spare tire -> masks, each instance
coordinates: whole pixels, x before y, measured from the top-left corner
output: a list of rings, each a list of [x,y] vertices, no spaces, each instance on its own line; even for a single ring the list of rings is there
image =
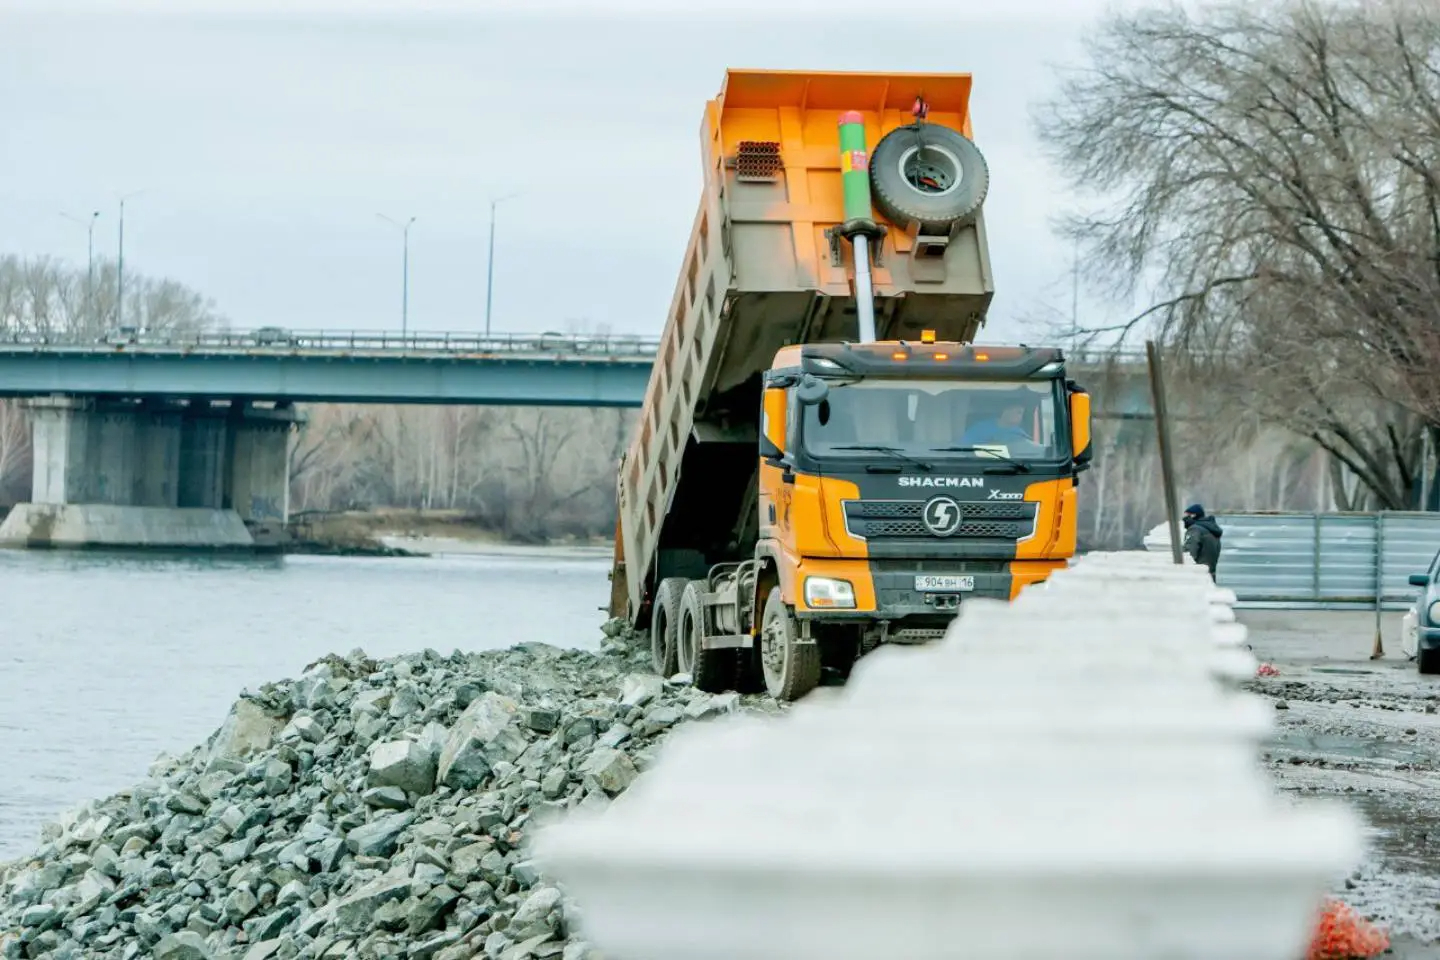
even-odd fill
[[[893,130],[881,139],[872,153],[869,170],[876,207],[891,222],[902,228],[917,224],[928,233],[947,233],[953,225],[968,225],[976,218],[988,191],[988,167],[982,154],[971,140],[951,128],[929,124],[912,124]]]

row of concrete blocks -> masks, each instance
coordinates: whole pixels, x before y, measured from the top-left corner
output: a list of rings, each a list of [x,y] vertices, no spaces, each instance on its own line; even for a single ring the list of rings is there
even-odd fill
[[[1303,956],[1322,898],[1363,854],[1361,823],[1347,807],[1320,803],[1293,806],[1280,798],[1256,756],[1274,721],[1273,707],[1236,688],[1257,666],[1233,613],[1234,594],[1214,587],[1202,568],[1139,552],[1089,555],[1009,603],[969,601],[942,643],[925,648],[882,648],[859,663],[847,686],[801,703],[781,719],[740,716],[681,729],[666,743],[654,768],[600,816],[573,815],[538,837],[539,859],[579,901],[583,933],[607,954],[634,960],[851,960],[985,957],[991,960],[1150,960],[1154,957],[1283,960]]]

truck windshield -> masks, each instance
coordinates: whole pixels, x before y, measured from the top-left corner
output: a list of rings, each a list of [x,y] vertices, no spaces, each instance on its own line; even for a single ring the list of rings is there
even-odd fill
[[[818,458],[873,458],[884,453],[873,448],[891,448],[895,453],[927,459],[1050,461],[1061,457],[1056,398],[1058,381],[967,381],[875,379],[832,385],[825,401],[803,408],[802,443],[809,454]]]

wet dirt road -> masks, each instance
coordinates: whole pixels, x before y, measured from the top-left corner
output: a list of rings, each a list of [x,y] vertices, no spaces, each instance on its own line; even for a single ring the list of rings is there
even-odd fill
[[[1371,825],[1370,852],[1356,871],[1337,885],[1335,893],[1363,914],[1391,928],[1393,956],[1416,960],[1440,957],[1440,712],[1440,677],[1422,677],[1399,649],[1399,613],[1383,618],[1385,659],[1370,661],[1375,625],[1374,614],[1241,610],[1238,618],[1249,627],[1251,645],[1257,658],[1278,668],[1279,676],[1253,680],[1247,687],[1276,701],[1278,734],[1263,755],[1282,792],[1295,796],[1339,798],[1353,805]]]

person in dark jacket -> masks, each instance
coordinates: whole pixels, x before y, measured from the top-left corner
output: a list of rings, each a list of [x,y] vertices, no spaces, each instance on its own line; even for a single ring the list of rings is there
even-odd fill
[[[1214,582],[1221,548],[1221,539],[1223,531],[1214,517],[1206,514],[1202,504],[1191,504],[1184,512],[1183,521],[1185,529],[1184,549],[1195,562],[1207,567]]]

